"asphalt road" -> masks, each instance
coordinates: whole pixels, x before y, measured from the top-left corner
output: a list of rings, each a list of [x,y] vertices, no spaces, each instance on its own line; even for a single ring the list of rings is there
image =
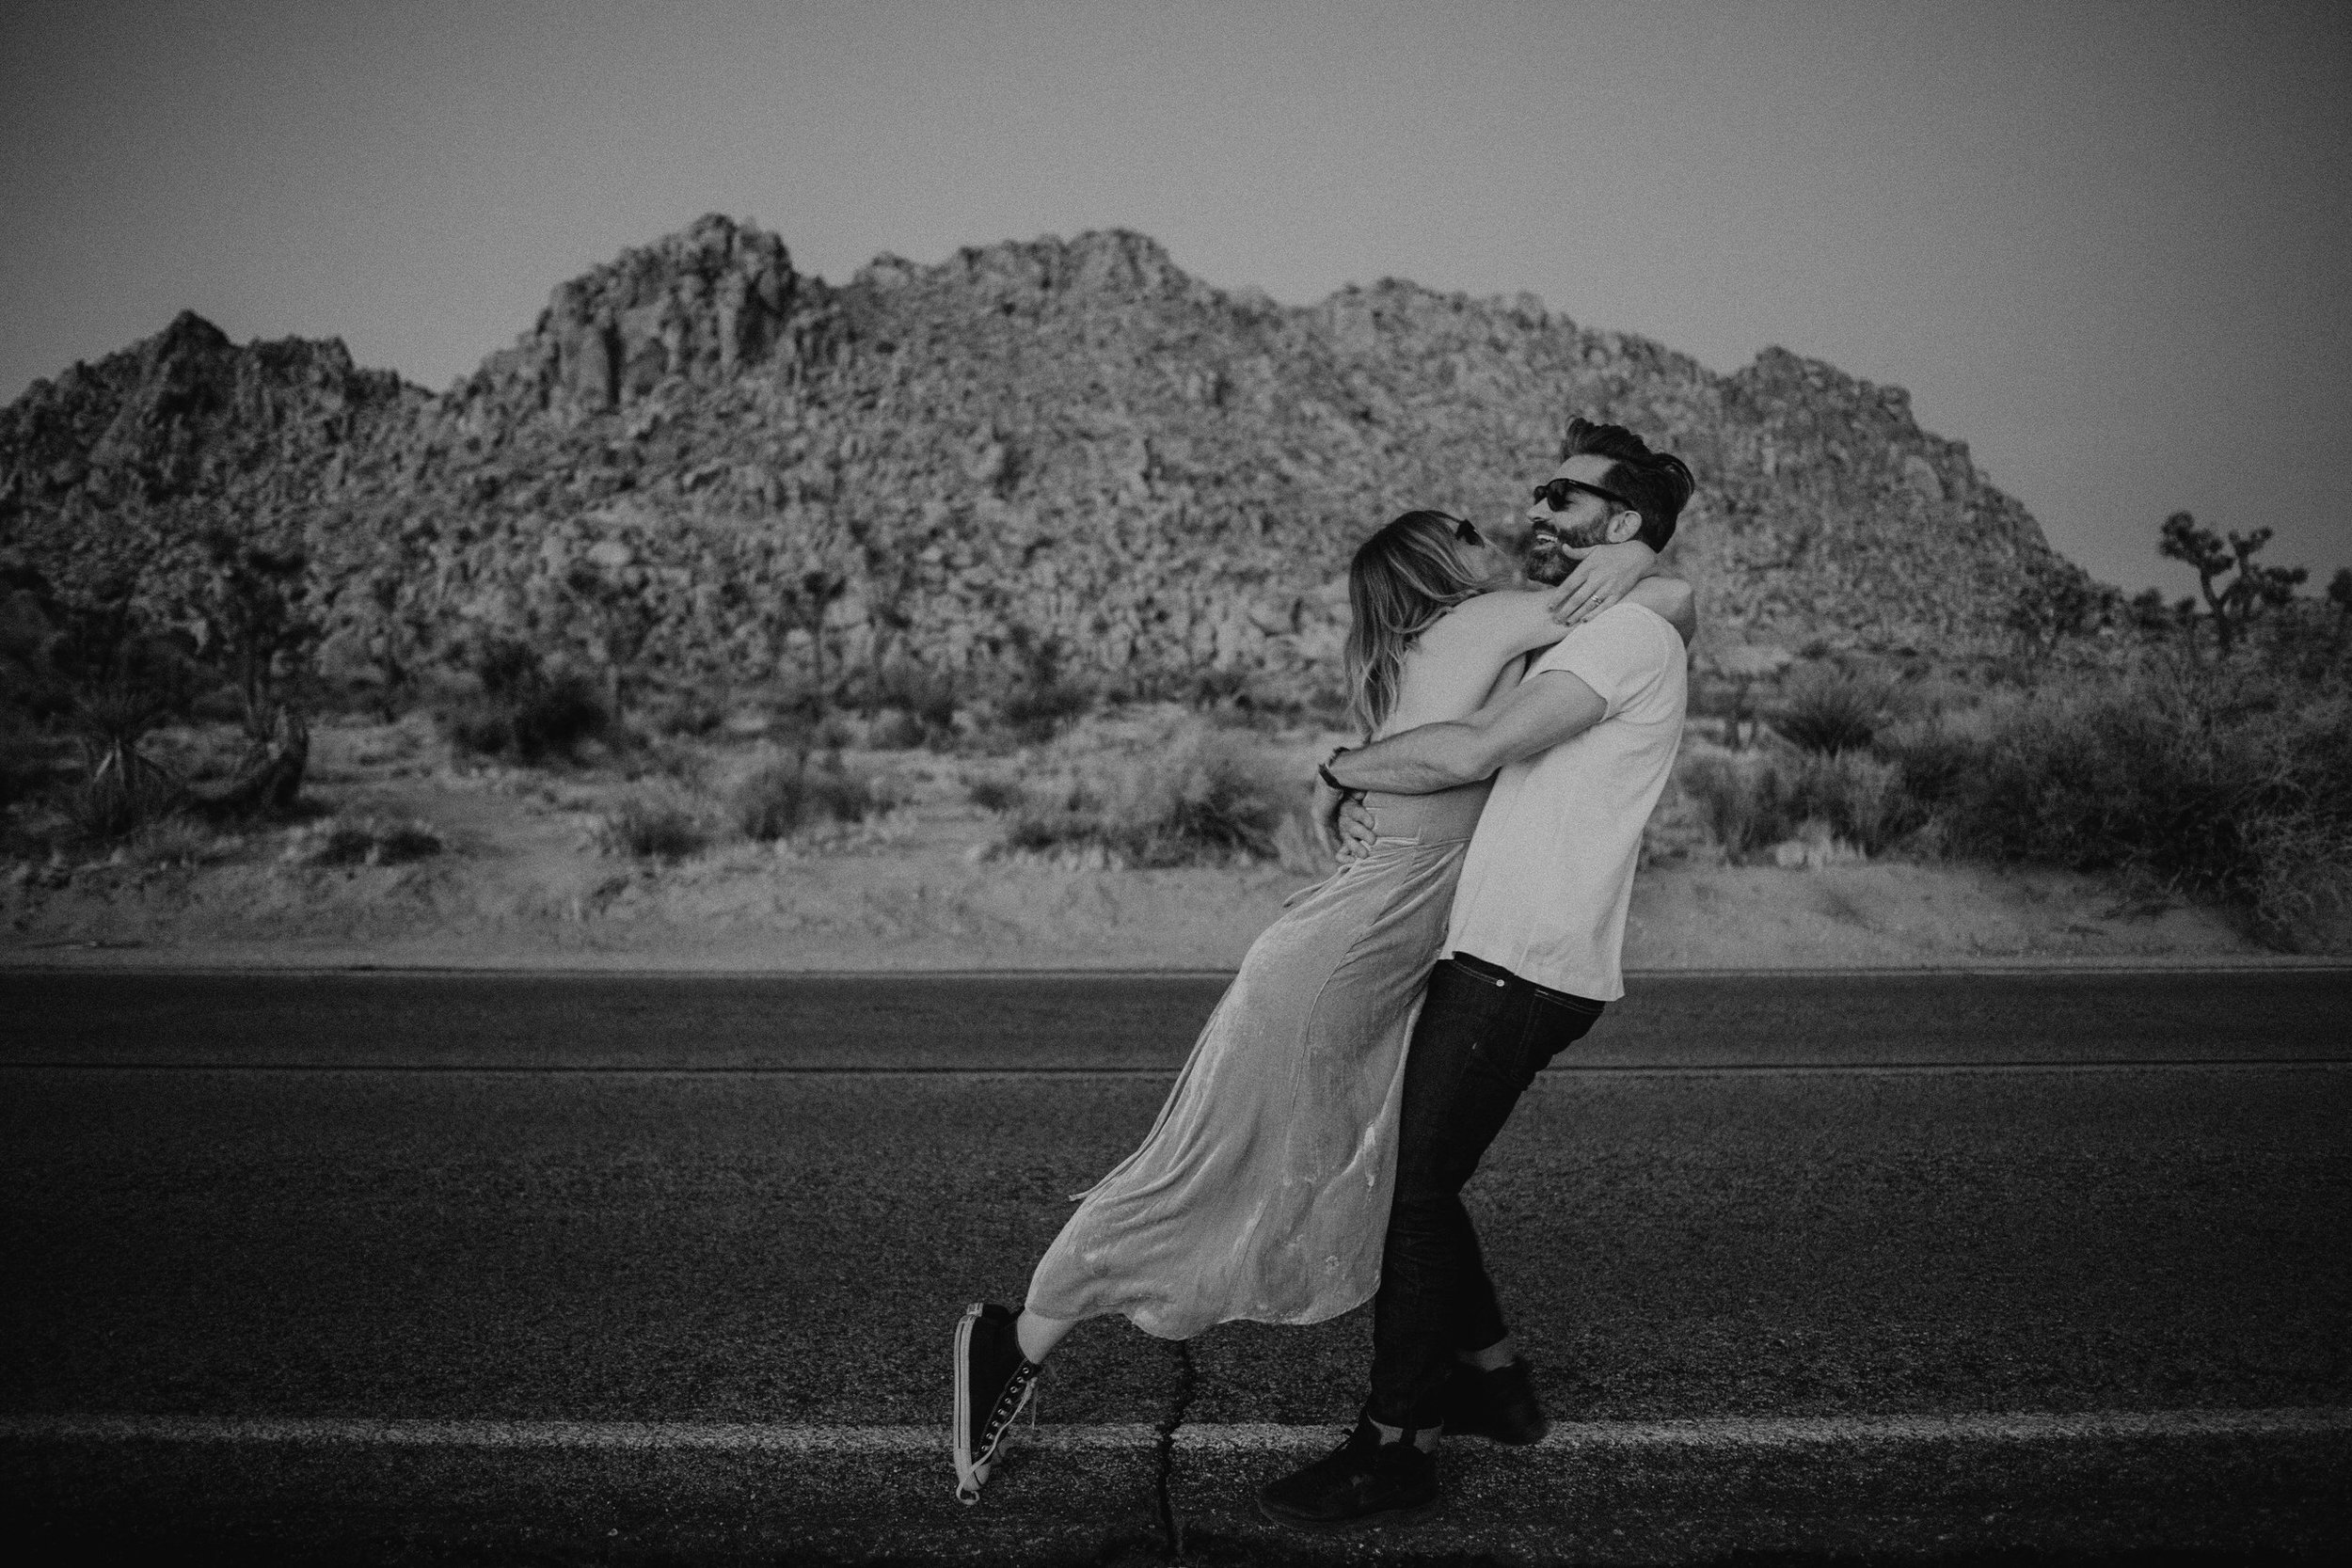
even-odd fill
[[[0,1065],[478,1069],[1174,1070],[1227,984],[1227,975],[654,976],[397,972],[234,974],[0,971]],[[2352,971],[1641,975],[1562,1068],[2310,1060],[2352,1057]]]
[[[22,974],[0,977],[0,1246],[10,1278],[0,1318],[0,1473],[38,1541],[208,1539],[325,1558],[634,1560],[900,1553],[1073,1560],[1164,1555],[1179,1528],[1194,1559],[1236,1560],[1270,1547],[1247,1508],[1248,1484],[1360,1399],[1366,1314],[1305,1330],[1226,1324],[1182,1352],[1113,1321],[1076,1333],[1045,1390],[1045,1429],[1111,1437],[1032,1452],[970,1513],[946,1501],[945,1461],[887,1435],[944,1423],[946,1333],[967,1299],[1013,1300],[1076,1193],[1134,1144],[1222,982],[1215,977],[809,980]],[[1497,1276],[1555,1414],[1597,1434],[1582,1447],[1449,1455],[1458,1512],[1409,1550],[1699,1560],[1731,1551],[2322,1550],[2352,1539],[2347,1435],[1886,1436],[1908,1418],[2352,1409],[2352,1064],[2343,973],[2261,974],[1650,978],[1528,1097],[1472,1192]],[[62,1418],[467,1422],[881,1433],[873,1452],[543,1443],[537,1449],[96,1436],[43,1431]],[[1661,1423],[1768,1423],[1828,1422],[1820,1445],[1626,1443]]]

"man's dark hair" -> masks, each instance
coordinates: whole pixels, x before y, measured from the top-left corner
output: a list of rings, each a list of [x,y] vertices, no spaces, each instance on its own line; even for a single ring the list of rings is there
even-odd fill
[[[1635,538],[1661,553],[1674,537],[1679,514],[1695,489],[1695,479],[1687,465],[1673,453],[1654,452],[1644,439],[1621,425],[1599,423],[1577,417],[1570,420],[1561,449],[1561,460],[1585,454],[1605,456],[1613,463],[1603,483],[1633,503],[1643,521]]]

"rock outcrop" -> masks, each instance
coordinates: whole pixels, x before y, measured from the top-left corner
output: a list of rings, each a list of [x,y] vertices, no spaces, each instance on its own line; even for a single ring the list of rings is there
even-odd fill
[[[883,256],[838,288],[795,271],[778,237],[715,215],[557,288],[534,327],[439,397],[354,367],[341,342],[234,344],[190,314],[142,344],[34,387],[0,417],[0,541],[71,594],[128,572],[168,606],[199,530],[222,524],[308,546],[338,672],[363,680],[435,668],[469,639],[494,633],[688,682],[739,682],[806,670],[818,635],[828,679],[858,681],[896,663],[973,673],[1042,663],[1131,690],[1181,689],[1208,671],[1275,682],[1323,678],[1345,615],[1336,582],[1356,542],[1399,510],[1432,504],[1492,522],[1515,515],[1572,413],[1622,421],[1688,456],[1702,480],[1677,552],[1702,593],[1711,641],[1813,641],[1965,657],[2005,643],[2017,605],[2080,573],[2052,554],[2030,515],[1979,475],[1963,446],[1919,430],[1904,394],[1774,349],[1728,378],[1645,340],[1582,328],[1532,298],[1477,300],[1389,280],[1297,309],[1190,278],[1148,237],[1121,231],[967,249],[935,266]]]

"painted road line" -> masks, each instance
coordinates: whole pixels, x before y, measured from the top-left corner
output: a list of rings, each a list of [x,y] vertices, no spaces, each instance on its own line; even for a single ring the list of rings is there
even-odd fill
[[[657,1422],[70,1416],[0,1416],[0,1442],[103,1444],[106,1443],[586,1450],[708,1450],[803,1454],[882,1456],[947,1450],[946,1426],[806,1426],[755,1423]],[[1078,1451],[1153,1447],[1160,1434],[1150,1425],[1085,1425],[1034,1429],[1041,1446]]]
[[[472,1066],[441,1064],[215,1063],[43,1061],[0,1062],[0,1073],[289,1075],[356,1077],[593,1078],[660,1080],[759,1079],[813,1079],[865,1082],[916,1079],[988,1083],[1174,1080],[1180,1067],[1087,1068],[814,1067],[649,1068],[608,1066]],[[1537,1082],[1742,1077],[1912,1077],[2173,1072],[2342,1071],[2352,1068],[2352,1057],[2278,1057],[2213,1059],[2122,1059],[2085,1062],[1979,1061],[1952,1063],[1802,1064],[1782,1063],[1585,1067],[1561,1064],[1539,1070]]]
[[[576,1450],[711,1450],[834,1457],[945,1453],[947,1444],[944,1426],[814,1426],[742,1423],[6,1415],[0,1417],[0,1442],[63,1444],[138,1443]],[[1730,1452],[1951,1442],[2016,1445],[2119,1440],[2324,1436],[2352,1433],[2352,1407],[2317,1407],[1781,1418],[1717,1418],[1649,1421],[1561,1422],[1534,1449],[1569,1450],[1708,1450]],[[1341,1425],[1185,1424],[1173,1434],[1177,1449],[1201,1454],[1258,1455],[1327,1447],[1343,1432]],[[1150,1449],[1163,1433],[1147,1424],[1040,1425],[1020,1434],[1042,1449],[1073,1451]]]

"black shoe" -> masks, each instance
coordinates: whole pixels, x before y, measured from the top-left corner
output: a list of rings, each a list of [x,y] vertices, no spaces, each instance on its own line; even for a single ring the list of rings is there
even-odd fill
[[[1000,1446],[1023,1407],[1030,1406],[1041,1368],[1022,1355],[1014,1327],[1015,1314],[1001,1305],[973,1303],[957,1324],[953,1345],[954,1403],[953,1447],[959,1501],[974,1505],[992,1470]]]
[[[1435,1508],[1438,1496],[1434,1459],[1412,1443],[1410,1431],[1399,1442],[1382,1443],[1378,1429],[1361,1418],[1356,1428],[1335,1452],[1260,1489],[1259,1499],[1263,1515],[1275,1523],[1309,1529],[1342,1529],[1391,1514],[1402,1522],[1414,1520]]]
[[[1449,1435],[1481,1436],[1498,1443],[1516,1446],[1538,1442],[1549,1431],[1549,1422],[1532,1387],[1530,1364],[1519,1356],[1506,1366],[1485,1371],[1460,1361],[1453,1368],[1444,1390],[1443,1429]]]

